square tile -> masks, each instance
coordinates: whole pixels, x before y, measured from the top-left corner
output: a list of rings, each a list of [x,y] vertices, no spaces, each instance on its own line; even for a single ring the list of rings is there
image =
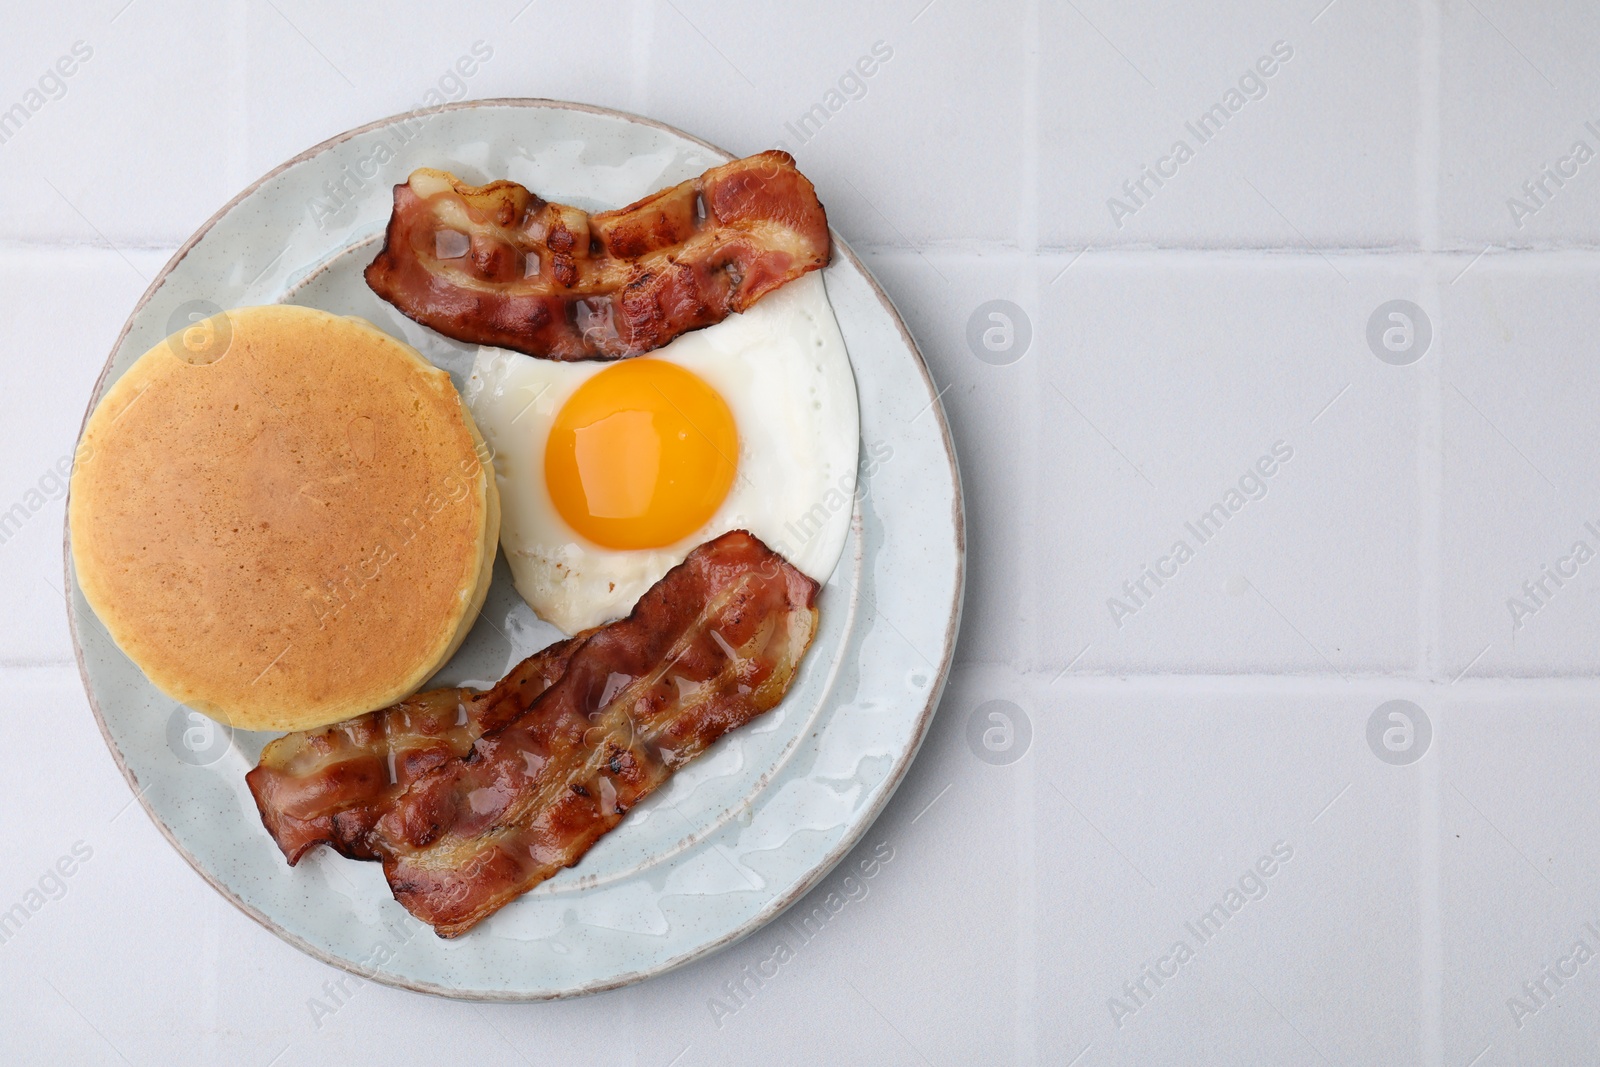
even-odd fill
[[[1377,259],[1188,257],[1089,253],[1057,281],[1041,284],[1037,327],[1039,440],[1032,490],[1042,517],[1026,560],[1042,602],[1024,662],[1029,670],[1133,672],[1358,674],[1408,669],[1418,657],[1418,399],[1427,365],[1392,367],[1369,351],[1365,330],[1375,307],[1420,288],[1416,268]]]
[[[1415,1059],[1420,1004],[1418,887],[1422,881],[1417,816],[1420,775],[1373,758],[1364,731],[1375,698],[1352,693],[1338,680],[1307,683],[1289,694],[1270,684],[1241,688],[1069,679],[1052,686],[1038,679],[1019,701],[1031,717],[1034,740],[1023,759],[1000,770],[1018,780],[1034,764],[1037,853],[1016,860],[1033,880],[1037,1001],[1055,1004],[1063,1024],[1039,1034],[1043,1058],[1063,1063],[1091,1043],[1103,1060],[1145,1062],[1176,1046],[1217,1049],[1216,1063],[1235,1056],[1272,1062],[1407,1062]],[[1350,992],[1332,1003],[1322,993],[1331,979]],[[998,679],[978,688],[1005,691]]]
[[[1600,614],[1600,566],[1585,562],[1600,551],[1600,492],[1593,461],[1600,441],[1591,416],[1600,400],[1600,387],[1582,367],[1600,316],[1590,295],[1600,278],[1600,265],[1570,253],[1538,256],[1487,256],[1456,284],[1441,286],[1442,322],[1441,652],[1446,680],[1470,671],[1471,676],[1593,675],[1600,670],[1600,654],[1593,637]]]
[[[1379,12],[1346,3],[1327,10],[1235,7],[1135,8],[1100,1],[1042,8],[1039,104],[1040,242],[1047,247],[1323,248],[1414,247],[1419,243],[1415,144],[1421,123],[1418,65],[1422,27],[1416,9],[1389,7]],[[1329,174],[1338,174],[1339,195],[1328,195]]]
[[[1532,8],[1501,0],[1449,0],[1441,5],[1440,25],[1438,214],[1442,240],[1446,247],[1557,247],[1593,243],[1600,234],[1600,111],[1593,102],[1600,82],[1588,58],[1600,43],[1600,20],[1582,0],[1559,0]]]
[[[1591,954],[1600,951],[1600,910],[1588,888],[1600,870],[1600,838],[1590,814],[1597,781],[1592,759],[1600,734],[1593,717],[1592,682],[1560,684],[1518,681],[1498,683],[1476,695],[1453,695],[1439,725],[1441,768],[1439,899],[1446,1062],[1465,1061],[1489,1046],[1484,1063],[1585,1062],[1600,1037],[1600,965],[1572,958],[1580,940]]]
[[[19,103],[33,111],[0,148],[0,202],[30,207],[6,212],[0,224],[0,239],[78,243],[109,242],[120,247],[175,245],[235,193],[243,180],[237,29],[228,11],[194,0],[168,5],[85,5],[69,14],[53,6],[8,16],[5,69],[28,73],[11,81],[0,111]]]

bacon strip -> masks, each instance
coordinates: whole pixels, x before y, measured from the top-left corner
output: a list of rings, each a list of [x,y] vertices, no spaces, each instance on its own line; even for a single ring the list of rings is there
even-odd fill
[[[383,249],[364,273],[371,290],[411,318],[457,341],[498,346],[554,360],[613,359],[650,352],[687,331],[710,325],[749,307],[767,293],[829,261],[831,250],[826,216],[813,188],[787,153],[774,150],[725,164],[626,207],[590,216],[577,208],[546,202],[522,186],[505,180],[474,188],[443,171],[421,168],[394,189],[394,203]]]
[[[712,743],[781,701],[816,630],[816,583],[741,530],[700,546],[642,597],[629,617],[599,629],[571,654],[565,673],[515,722],[480,739],[467,759],[446,762],[423,775],[381,815],[365,844],[380,856],[395,899],[445,937],[455,937],[564,867],[572,866],[634,806]]]
[[[264,823],[292,866],[315,845],[328,844],[350,858],[375,859],[362,843],[378,817],[407,786],[437,765],[466,756],[479,737],[514,720],[558,678],[585,634],[552,645],[524,660],[489,691],[455,688],[422,692],[396,705],[321,729],[290,733],[266,745],[258,765],[245,776]]]

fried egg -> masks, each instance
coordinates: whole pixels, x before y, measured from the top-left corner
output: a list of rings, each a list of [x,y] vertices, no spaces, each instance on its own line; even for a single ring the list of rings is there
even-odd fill
[[[492,451],[502,506],[500,541],[518,591],[540,617],[570,634],[624,615],[644,592],[698,545],[731,529],[747,529],[811,577],[826,583],[838,562],[850,525],[858,456],[859,418],[853,373],[820,276],[812,273],[773,292],[747,311],[681,337],[650,355],[613,362],[559,363],[491,347],[480,348],[464,395]]]

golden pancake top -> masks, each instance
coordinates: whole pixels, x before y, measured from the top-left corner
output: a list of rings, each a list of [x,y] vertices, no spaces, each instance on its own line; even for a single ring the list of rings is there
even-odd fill
[[[321,725],[395,702],[416,690],[454,652],[483,603],[496,546],[498,499],[486,449],[447,374],[363,320],[281,305],[231,310],[164,341],[138,359],[108,391],[88,421],[71,483],[69,522],[78,585],[113,639],[157,686],[175,699],[240,728],[293,730]]]

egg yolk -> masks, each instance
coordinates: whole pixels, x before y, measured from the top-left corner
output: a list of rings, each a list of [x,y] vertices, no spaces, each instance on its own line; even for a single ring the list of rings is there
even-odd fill
[[[735,474],[739,442],[733,415],[723,398],[700,377],[678,365],[660,359],[631,358],[600,371],[578,388],[556,414],[545,450],[545,481],[558,513],[580,535],[601,546],[619,550],[668,546],[695,532],[711,518],[727,494]]]

